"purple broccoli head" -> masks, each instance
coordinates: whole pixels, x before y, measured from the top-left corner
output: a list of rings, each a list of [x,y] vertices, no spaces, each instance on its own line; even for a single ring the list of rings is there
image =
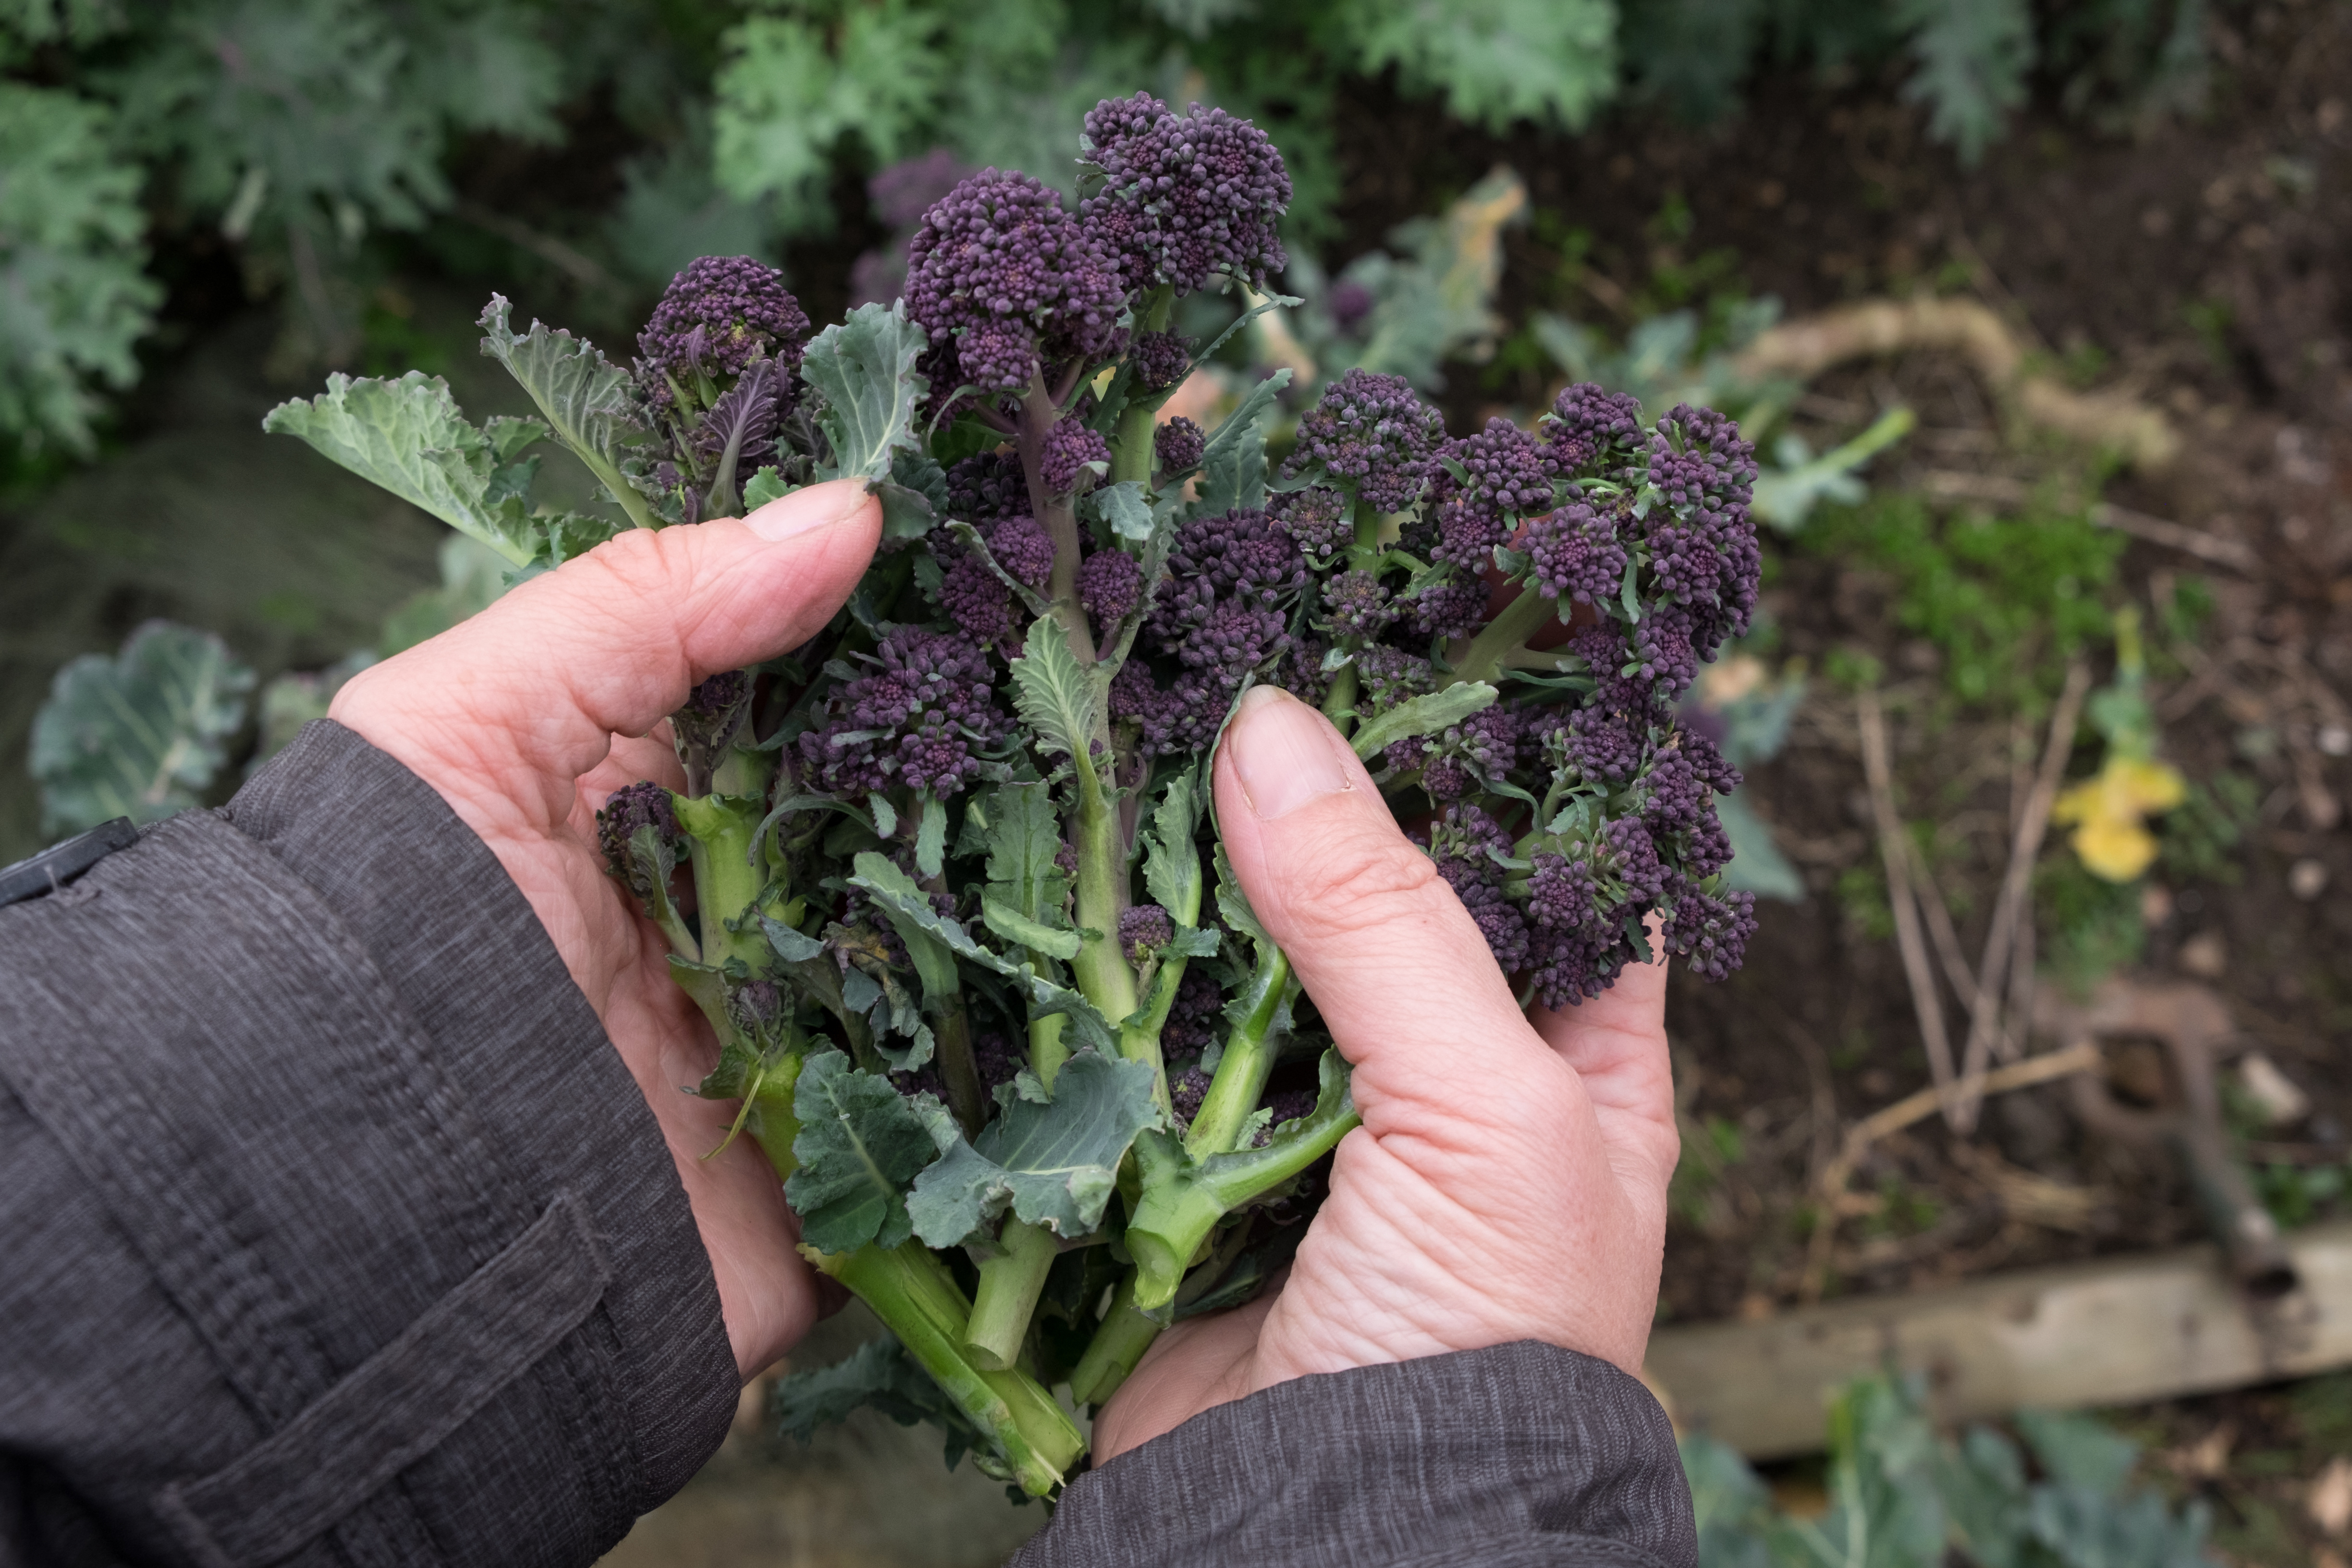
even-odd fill
[[[1224,273],[1260,286],[1288,265],[1276,228],[1291,197],[1291,184],[1282,160],[1267,135],[1248,121],[1195,104],[1181,118],[1148,93],[1102,101],[1085,118],[1083,162],[1097,189],[1079,207],[1089,226],[1118,257],[1127,289],[1135,293],[1164,283],[1180,296],[1198,289],[1213,274]]]
[[[1546,453],[1564,476],[1594,471],[1609,466],[1605,459],[1624,458],[1641,442],[1640,402],[1628,395],[1609,393],[1594,383],[1579,383],[1567,387],[1556,397],[1552,411],[1543,421]]]
[[[1290,536],[1307,556],[1318,562],[1349,546],[1354,540],[1349,499],[1343,491],[1326,486],[1312,485],[1279,497],[1274,502],[1273,514],[1278,527]]]
[[[1155,960],[1175,939],[1174,921],[1164,908],[1154,903],[1132,906],[1119,914],[1116,937],[1120,950],[1137,966]]]
[[[1423,403],[1403,377],[1350,369],[1329,386],[1318,403],[1299,423],[1297,447],[1282,471],[1292,478],[1318,468],[1328,479],[1382,513],[1402,511],[1419,497],[1430,476],[1444,431],[1440,414]]]
[[[676,275],[638,338],[638,380],[656,408],[667,408],[674,400],[673,383],[683,385],[698,375],[717,379],[739,375],[756,360],[774,360],[783,372],[774,394],[789,400],[793,372],[798,369],[811,322],[784,283],[782,272],[750,257],[703,257]]]
[[[1155,432],[1154,449],[1159,471],[1163,475],[1176,474],[1196,468],[1201,462],[1205,452],[1206,437],[1200,426],[1188,417],[1178,416],[1160,425]]]
[[[826,725],[801,734],[797,745],[807,777],[818,787],[852,800],[902,785],[940,798],[959,793],[978,772],[982,754],[999,747],[1008,732],[1008,721],[994,700],[989,655],[979,644],[961,637],[903,626],[885,637],[873,658],[878,667],[872,674],[843,683],[828,699]]]
[[[1147,392],[1160,392],[1178,384],[1191,372],[1190,341],[1174,331],[1139,333],[1132,343],[1129,359],[1137,383]]]
[[[1110,456],[1108,441],[1103,436],[1073,417],[1062,419],[1051,427],[1045,437],[1040,460],[1040,479],[1047,495],[1063,496],[1076,492],[1092,479],[1087,465],[1098,463],[1108,465]]]
[[[953,342],[959,375],[985,394],[1022,391],[1043,363],[1102,353],[1112,345],[1124,300],[1115,259],[1061,204],[1058,194],[1029,175],[990,169],[961,182],[926,214],[910,244],[906,300],[910,317],[925,328],[935,346]]]
[[[1097,628],[1111,626],[1127,616],[1138,603],[1143,584],[1140,565],[1122,550],[1108,548],[1095,551],[1081,562],[1076,584],[1080,603],[1091,624]]]

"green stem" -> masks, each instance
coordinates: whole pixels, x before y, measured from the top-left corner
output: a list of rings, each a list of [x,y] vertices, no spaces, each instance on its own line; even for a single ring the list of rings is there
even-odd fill
[[[1111,443],[1112,461],[1108,483],[1115,484],[1130,480],[1149,484],[1153,468],[1158,410],[1160,398],[1138,396],[1139,389],[1130,379],[1129,403],[1121,412]],[[1137,333],[1164,331],[1172,301],[1172,289],[1164,284],[1154,290],[1137,317]]]
[[[766,963],[770,951],[763,933],[750,917],[769,881],[765,866],[756,863],[753,852],[756,831],[766,812],[763,795],[719,795],[696,797],[672,796],[677,821],[689,837],[689,858],[697,895],[700,929],[699,961],[714,968],[723,968],[729,957],[740,958],[756,972]],[[730,930],[730,921],[745,929]]]
[[[1455,644],[1448,652],[1455,683],[1490,679],[1500,669],[1504,657],[1523,644],[1527,638],[1557,617],[1557,600],[1530,585],[1472,639]]]
[[[1185,1152],[1195,1161],[1231,1151],[1261,1100],[1273,1063],[1274,1048],[1267,1037],[1290,984],[1291,973],[1286,956],[1277,946],[1260,946],[1259,961],[1241,995],[1243,1014],[1230,1034],[1212,1081],[1185,1139]]]
[[[1046,435],[1059,420],[1060,410],[1044,383],[1042,370],[1034,373],[1018,417],[1016,441],[1035,519],[1045,528],[1054,545],[1055,562],[1046,589],[1056,616],[1067,634],[1072,653],[1082,666],[1092,666],[1097,659],[1090,626],[1076,595],[1076,580],[1080,559],[1081,541],[1073,496],[1048,496],[1042,476],[1043,448]]]
[[[1359,678],[1355,664],[1352,660],[1334,675],[1320,710],[1344,737],[1349,734],[1354,722],[1353,711],[1359,689]]]
[[[865,1247],[845,1254],[823,1254],[803,1247],[803,1254],[821,1270],[839,1280],[868,1305],[963,1413],[1000,1445],[1024,1490],[1033,1496],[1050,1496],[1086,1447],[1086,1437],[1044,1388],[1024,1373],[977,1368],[962,1352],[971,1310],[941,1260],[912,1237],[895,1248]]]
[[[1076,759],[1074,787],[1077,796],[1076,847],[1079,860],[1076,908],[1077,924],[1085,934],[1072,969],[1081,992],[1117,1026],[1137,1010],[1138,997],[1133,969],[1116,942],[1118,918],[1128,906],[1128,867],[1116,815],[1090,759]],[[1151,1056],[1158,1055],[1155,1037]]]
[[[798,1167],[793,1147],[800,1127],[793,1107],[793,1095],[803,1058],[795,1052],[766,1068],[751,1095],[746,1128],[766,1154],[780,1182],[789,1178]]]
[[[1070,1380],[1071,1395],[1078,1404],[1100,1406],[1116,1393],[1160,1331],[1162,1324],[1137,1309],[1134,1303],[1137,1276],[1130,1270],[1118,1289],[1109,1312],[1097,1328]]]
[[[968,1138],[976,1137],[986,1119],[986,1097],[979,1079],[966,1008],[961,993],[932,1000],[937,1004],[932,1011],[935,1054],[950,1107]]]
[[[1029,1026],[1031,1068],[1047,1091],[1051,1092],[1058,1070],[1070,1053],[1063,1038],[1066,1015],[1054,1014],[1033,1019]]]
[[[1043,1226],[1027,1224],[1007,1215],[1000,1239],[1003,1253],[980,1265],[978,1289],[963,1342],[971,1362],[982,1370],[998,1371],[1012,1367],[1016,1362],[1048,1273],[1060,1250],[1056,1237]]]

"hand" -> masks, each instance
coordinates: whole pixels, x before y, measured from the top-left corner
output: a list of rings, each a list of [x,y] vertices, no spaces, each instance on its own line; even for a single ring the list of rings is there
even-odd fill
[[[480,837],[529,901],[652,1108],[674,1157],[712,1266],[737,1366],[747,1378],[774,1362],[809,1329],[821,1307],[815,1276],[793,1250],[799,1232],[767,1160],[749,1138],[706,1160],[726,1133],[735,1108],[680,1093],[713,1068],[718,1051],[706,1022],[668,976],[665,942],[607,875],[595,838],[593,811],[612,791],[644,777],[684,787],[673,750],[649,734],[708,676],[775,656],[821,631],[861,576],[879,536],[879,507],[855,480],[802,489],[743,519],[626,533],[510,593],[476,617],[352,679],[337,696],[330,716],[416,773]]]
[[[1096,1422],[1098,1463],[1171,1429],[1199,1412],[1290,1378],[1532,1339],[1570,1348],[1638,1372],[1654,1315],[1665,1226],[1665,1188],[1679,1152],[1664,1022],[1664,963],[1629,968],[1604,995],[1565,1012],[1523,1016],[1477,928],[1426,857],[1406,839],[1351,748],[1318,712],[1276,688],[1251,690],[1215,756],[1214,787],[1223,841],[1259,921],[1282,946],[1349,1061],[1363,1124],[1339,1144],[1328,1193],[1278,1294],[1226,1315],[1187,1321],[1163,1334]]]

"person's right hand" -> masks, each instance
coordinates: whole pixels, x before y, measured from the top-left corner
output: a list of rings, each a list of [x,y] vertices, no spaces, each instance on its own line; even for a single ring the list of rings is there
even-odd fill
[[[1665,1190],[1679,1152],[1664,1023],[1664,963],[1629,968],[1602,996],[1564,1012],[1523,1016],[1477,928],[1426,857],[1405,838],[1350,746],[1318,712],[1274,687],[1249,692],[1217,752],[1214,774],[1220,833],[1259,921],[1282,946],[1353,1069],[1353,1094],[1364,1122],[1338,1146],[1329,1190],[1280,1292],[1232,1313],[1181,1323],[1162,1336],[1096,1422],[1095,1454],[1104,1462],[1208,1408],[1291,1378],[1528,1340],[1563,1345],[1638,1373],[1654,1311],[1665,1222]]]

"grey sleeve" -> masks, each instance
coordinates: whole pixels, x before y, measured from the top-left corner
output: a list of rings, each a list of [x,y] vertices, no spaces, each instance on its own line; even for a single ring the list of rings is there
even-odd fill
[[[1529,1342],[1296,1380],[1214,1408],[1077,1479],[1066,1490],[1051,1525],[1013,1557],[1011,1568],[1210,1568],[1246,1563],[1296,1568],[1433,1568],[1467,1563],[1495,1568],[1606,1565],[1610,1568],[1691,1568],[1697,1559],[1692,1504],[1667,1417],[1642,1383],[1606,1363],[1565,1349]]]
[[[528,905],[494,858],[424,783],[345,730],[319,722],[221,811],[175,817],[61,890],[0,913],[0,1564],[586,1565],[693,1474],[722,1437],[739,1393],[712,1274],[666,1145],[640,1094]]]

